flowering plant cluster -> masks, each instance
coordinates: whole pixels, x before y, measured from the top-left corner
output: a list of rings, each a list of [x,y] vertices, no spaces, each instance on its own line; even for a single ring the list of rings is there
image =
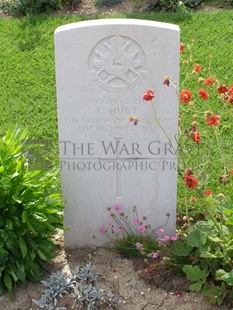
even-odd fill
[[[208,56],[208,65],[205,66],[193,60],[192,45],[185,46],[182,42],[180,46],[182,72],[182,80],[179,91],[171,76],[166,75],[161,83],[161,87],[166,87],[168,92],[175,90],[180,103],[179,107],[180,113],[178,121],[179,128],[178,163],[178,201],[177,234],[173,236],[160,235],[164,228],[153,229],[146,223],[139,221],[132,234],[127,236],[130,240],[133,249],[142,256],[153,259],[155,263],[159,259],[169,256],[168,261],[182,271],[193,284],[188,288],[192,291],[201,291],[208,296],[213,304],[220,304],[233,300],[232,288],[233,284],[233,176],[232,140],[228,137],[232,136],[231,129],[233,118],[233,84],[226,79],[220,80],[212,71],[213,56]],[[162,126],[157,119],[156,108],[153,104],[157,100],[156,89],[149,88],[142,96],[145,104],[152,105],[154,113],[155,125],[160,127],[170,143],[172,143]],[[129,115],[128,120],[135,126],[140,126],[140,115]],[[138,235],[150,237],[153,242],[149,244],[139,239],[131,237]],[[126,242],[121,244],[122,248],[127,246]],[[123,233],[120,240],[126,240]],[[147,235],[148,229],[154,232]],[[112,218],[117,218],[111,214]]]
[[[99,227],[99,233],[104,235],[112,242],[114,242],[115,246],[120,253],[128,257],[133,256],[140,256],[149,259],[162,259],[166,250],[171,243],[176,241],[180,238],[177,234],[173,235],[169,235],[165,234],[164,225],[165,227],[169,220],[169,214],[166,215],[167,219],[163,226],[155,229],[151,227],[147,220],[146,216],[139,217],[136,206],[132,207],[132,218],[129,218],[123,210],[122,206],[118,205],[118,204],[108,208],[109,215],[111,219],[107,226],[103,226]]]

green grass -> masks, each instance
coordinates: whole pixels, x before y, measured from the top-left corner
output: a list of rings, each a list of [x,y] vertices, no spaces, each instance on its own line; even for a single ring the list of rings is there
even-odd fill
[[[58,163],[57,115],[56,106],[55,72],[54,55],[54,31],[58,26],[91,18],[92,17],[62,16],[51,17],[41,16],[39,17],[26,17],[19,19],[14,18],[0,19],[0,136],[12,125],[17,124],[21,127],[28,127],[30,133],[34,138],[52,139],[54,145],[52,154],[54,162]],[[179,24],[181,31],[181,41],[188,44],[194,40],[195,47],[193,53],[193,57],[199,63],[204,66],[208,64],[210,54],[214,56],[212,70],[224,83],[233,84],[232,70],[233,66],[232,48],[233,44],[233,10],[208,13],[152,14],[133,14],[129,15],[119,14],[114,17],[145,19]],[[232,123],[223,128],[226,132],[222,147],[227,149],[228,153],[232,153],[233,134],[231,129]],[[219,114],[227,115],[227,111],[220,111],[225,107],[214,106]],[[214,154],[213,162],[218,163],[218,155]],[[108,18],[109,16],[100,15],[93,18]],[[230,189],[222,189],[227,193]],[[232,117],[232,107],[229,113]],[[215,188],[219,190],[219,185]]]

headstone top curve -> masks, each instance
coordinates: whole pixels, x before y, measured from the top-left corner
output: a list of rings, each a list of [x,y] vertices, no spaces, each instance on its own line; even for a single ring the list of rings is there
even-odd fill
[[[178,25],[167,23],[155,21],[137,19],[117,18],[112,18],[110,19],[103,19],[84,21],[77,22],[64,25],[60,26],[55,30],[55,34],[65,31],[82,28],[84,28],[96,26],[102,26],[121,25],[128,25],[139,26],[154,27],[162,29],[172,30],[175,31],[180,32],[180,29]]]

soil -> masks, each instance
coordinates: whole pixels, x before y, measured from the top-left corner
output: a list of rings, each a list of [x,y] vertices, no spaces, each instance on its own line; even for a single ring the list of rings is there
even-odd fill
[[[62,271],[68,274],[77,266],[82,266],[91,261],[95,268],[95,272],[98,276],[99,286],[107,291],[110,290],[121,299],[119,310],[218,310],[225,310],[230,307],[219,307],[208,304],[208,300],[199,294],[187,292],[188,282],[183,278],[178,276],[160,264],[153,268],[153,277],[148,276],[151,271],[148,264],[138,259],[131,260],[121,257],[114,249],[104,248],[82,248],[74,250],[65,250],[64,247],[62,231],[55,238],[58,245],[57,255],[49,267],[51,272],[58,271]],[[7,294],[0,297],[0,309],[17,310],[33,310],[38,309],[31,299],[38,299],[45,288],[43,284],[39,283],[28,283],[27,288],[16,287],[14,299],[10,300]],[[74,300],[70,298],[59,298],[59,306],[66,306],[68,310],[73,308]],[[50,274],[44,274],[43,279],[47,278]]]

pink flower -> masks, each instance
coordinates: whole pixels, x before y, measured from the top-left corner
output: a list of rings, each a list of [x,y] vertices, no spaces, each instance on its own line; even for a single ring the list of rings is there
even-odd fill
[[[105,233],[106,232],[106,228],[102,226],[100,227],[99,228],[99,233]]]
[[[139,219],[138,218],[134,218],[133,221],[133,223],[138,224],[139,223]]]
[[[171,237],[171,240],[176,241],[178,240],[178,236],[176,235],[175,235]]]
[[[165,229],[158,229],[157,232],[158,236],[159,235],[163,234],[164,230]]]
[[[138,241],[135,245],[138,250],[142,250],[143,249],[143,245],[139,242]]]
[[[139,233],[144,233],[146,229],[144,225],[139,225],[138,228],[137,228]]]
[[[120,212],[121,210],[121,206],[117,204],[118,205],[116,205],[113,207],[116,212]]]
[[[164,240],[168,241],[169,240],[172,238],[168,235],[165,235],[164,238]]]
[[[159,256],[157,252],[152,252],[151,257],[154,259],[159,257]]]

